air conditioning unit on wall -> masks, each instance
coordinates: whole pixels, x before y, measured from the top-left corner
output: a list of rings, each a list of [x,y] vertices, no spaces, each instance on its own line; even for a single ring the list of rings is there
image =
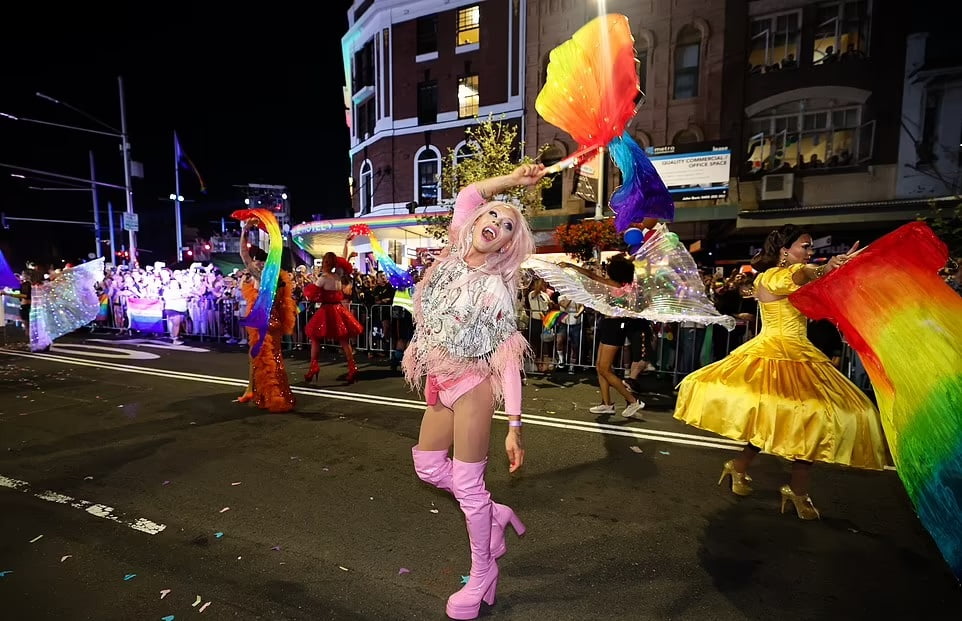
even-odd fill
[[[793,197],[794,185],[794,174],[790,173],[784,174],[773,174],[767,175],[762,178],[761,196],[761,201],[790,199]]]

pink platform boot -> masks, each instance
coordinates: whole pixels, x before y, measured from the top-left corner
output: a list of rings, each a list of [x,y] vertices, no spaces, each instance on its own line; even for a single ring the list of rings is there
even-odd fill
[[[443,490],[453,494],[452,461],[448,456],[448,450],[432,451],[422,451],[415,446],[411,450],[417,476],[423,481]],[[525,535],[526,527],[509,506],[497,503],[492,503],[491,553],[498,559],[506,553],[505,531],[509,523],[519,537]]]
[[[499,571],[495,558],[491,553],[491,540],[493,507],[484,479],[487,459],[474,463],[463,462],[455,459],[453,465],[454,494],[458,501],[465,516],[471,551],[471,568],[467,584],[448,598],[446,609],[448,617],[458,620],[476,619],[479,615],[481,601],[493,606],[495,600]]]

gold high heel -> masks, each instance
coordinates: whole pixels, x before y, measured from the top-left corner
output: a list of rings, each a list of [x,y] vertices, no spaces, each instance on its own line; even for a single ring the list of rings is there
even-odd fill
[[[800,495],[795,494],[789,485],[786,484],[781,486],[780,490],[782,502],[781,503],[781,513],[784,514],[787,505],[789,501],[793,503],[799,518],[803,520],[813,520],[820,519],[820,513],[814,506],[813,502],[808,494]]]
[[[731,477],[731,491],[735,494],[741,496],[747,496],[751,494],[753,490],[750,484],[752,481],[751,477],[746,473],[741,473],[734,469],[734,460],[729,460],[723,466],[723,470],[717,485],[721,485],[727,475]]]

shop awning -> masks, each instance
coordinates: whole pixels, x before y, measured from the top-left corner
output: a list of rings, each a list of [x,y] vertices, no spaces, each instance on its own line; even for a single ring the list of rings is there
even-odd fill
[[[939,197],[928,199],[897,199],[882,201],[854,202],[819,205],[806,205],[774,209],[763,209],[740,211],[737,218],[737,231],[744,232],[754,229],[762,229],[769,230],[789,223],[808,227],[829,225],[856,226],[877,225],[883,227],[892,227],[893,223],[903,223],[915,220],[919,215],[928,216],[933,215],[935,210],[947,210],[955,207],[962,199],[958,197]]]
[[[421,215],[403,214],[313,221],[292,227],[291,234],[293,241],[301,248],[316,258],[320,258],[325,253],[329,251],[340,255],[347,235],[352,225],[364,224],[371,228],[381,245],[386,247],[388,241],[399,241],[407,245],[412,244],[427,247],[438,245],[424,225]]]

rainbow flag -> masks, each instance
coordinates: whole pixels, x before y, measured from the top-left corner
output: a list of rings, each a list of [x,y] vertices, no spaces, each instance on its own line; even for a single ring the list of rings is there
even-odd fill
[[[99,308],[96,316],[95,321],[106,321],[109,316],[109,297],[106,293],[99,296]]]
[[[558,310],[552,310],[542,314],[543,329],[548,330],[553,329],[557,323],[565,317],[567,313],[562,312]]]
[[[927,529],[958,580],[962,580],[962,319],[962,298],[940,278],[937,271],[947,263],[948,250],[929,227],[920,221],[906,224],[872,244],[843,267],[793,293],[789,299],[801,312],[814,319],[832,319],[859,355],[873,384],[887,441],[899,475],[923,525]]]
[[[161,333],[165,332],[164,325],[163,314],[164,304],[162,300],[149,299],[143,298],[127,298],[127,312],[130,329],[144,332]]]

